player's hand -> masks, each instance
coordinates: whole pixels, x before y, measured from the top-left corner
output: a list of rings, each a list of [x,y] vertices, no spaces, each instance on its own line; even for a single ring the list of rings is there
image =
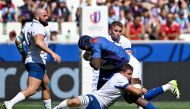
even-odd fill
[[[92,56],[90,51],[86,51],[83,55],[84,60],[89,61],[90,61]]]
[[[147,89],[146,88],[142,88],[143,92],[146,93],[147,93]]]
[[[60,63],[61,61],[61,60],[60,56],[55,53],[53,53],[52,56],[53,57],[55,62]]]

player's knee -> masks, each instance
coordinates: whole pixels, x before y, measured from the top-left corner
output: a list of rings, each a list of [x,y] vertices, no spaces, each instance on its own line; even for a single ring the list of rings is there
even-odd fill
[[[49,81],[48,83],[43,85],[42,88],[42,90],[50,90],[51,88],[51,83]]]
[[[80,104],[80,100],[75,98],[71,99],[68,99],[67,101],[67,105],[70,106],[79,106]]]
[[[28,91],[30,95],[34,95],[37,91],[37,89],[33,88],[28,88]]]

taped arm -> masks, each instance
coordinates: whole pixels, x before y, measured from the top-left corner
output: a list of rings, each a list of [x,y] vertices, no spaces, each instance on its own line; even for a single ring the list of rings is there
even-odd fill
[[[24,47],[23,46],[24,38],[24,34],[21,32],[19,36],[16,37],[15,43],[17,48],[19,52],[22,56],[25,55]]]

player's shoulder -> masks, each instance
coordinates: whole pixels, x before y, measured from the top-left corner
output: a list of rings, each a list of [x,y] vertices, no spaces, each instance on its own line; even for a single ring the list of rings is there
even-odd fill
[[[112,80],[117,81],[123,81],[121,80],[126,79],[124,76],[119,73],[115,73],[112,77]]]
[[[120,41],[123,42],[131,42],[128,38],[122,35],[120,37]]]
[[[97,42],[101,42],[104,41],[102,42],[108,41],[105,37],[101,36],[97,36],[92,38],[94,39],[92,40],[97,40]]]
[[[112,85],[119,85],[129,83],[128,79],[126,77],[119,73],[115,73],[109,81],[110,81]]]

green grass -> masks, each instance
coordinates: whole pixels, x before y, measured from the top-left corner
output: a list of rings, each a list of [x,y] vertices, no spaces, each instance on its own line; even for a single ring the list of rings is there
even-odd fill
[[[159,109],[190,109],[190,102],[153,102],[155,106]],[[44,109],[43,107],[43,103],[41,102],[22,102],[20,103],[15,105],[14,109]],[[110,109],[137,109],[135,104],[128,104],[124,102],[116,102],[115,104],[110,107]],[[59,103],[57,102],[53,102],[53,106],[57,105]],[[2,101],[0,104],[2,105]],[[1,109],[2,109],[2,107],[0,108]],[[72,108],[75,109],[77,108]]]

